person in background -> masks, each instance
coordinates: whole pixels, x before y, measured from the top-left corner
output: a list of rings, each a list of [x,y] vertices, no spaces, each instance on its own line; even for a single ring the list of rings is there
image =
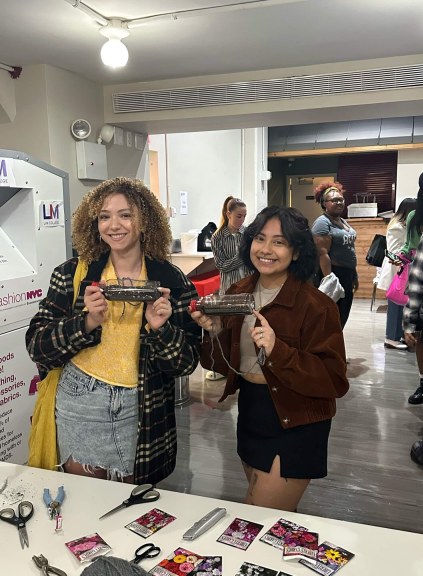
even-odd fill
[[[419,315],[417,306],[419,306],[419,288],[417,285],[419,281],[419,275],[418,268],[420,264],[416,262],[416,267],[413,262],[410,270],[408,290],[409,300],[404,309],[403,316],[403,325],[405,342],[410,349],[415,349],[417,362],[419,370],[419,385],[413,394],[409,396],[408,403],[415,405],[423,403],[423,343],[419,333],[414,334],[414,330],[416,326]],[[423,172],[419,177],[419,189],[417,195],[416,210],[410,212],[407,218],[406,225],[406,241],[400,250],[399,254],[405,256],[410,260],[414,260],[414,252],[420,244],[421,237],[423,230]]]
[[[297,209],[273,206],[263,209],[245,231],[239,250],[245,266],[255,272],[230,287],[226,294],[253,293],[255,301],[255,314],[244,316],[208,316],[200,312],[191,312],[192,316],[208,334],[203,338],[202,363],[209,365],[211,358],[228,376],[222,400],[239,389],[238,403],[237,448],[249,485],[245,502],[255,505],[294,511],[311,479],[325,477],[327,473],[327,451],[331,422],[336,410],[336,399],[345,395],[348,389],[344,343],[337,306],[330,298],[316,289],[309,281],[316,268],[317,252],[307,220]]]
[[[141,181],[127,178],[114,178],[98,185],[85,196],[73,216],[73,243],[80,259],[88,264],[88,271],[80,286],[79,294],[73,307],[73,277],[79,260],[74,257],[53,270],[47,297],[40,302],[38,311],[31,321],[26,334],[26,345],[31,358],[38,366],[42,379],[51,368],[64,366],[56,394],[56,425],[60,463],[68,473],[140,483],[149,482],[155,484],[170,474],[174,468],[176,459],[176,433],[174,403],[175,377],[192,373],[198,363],[201,332],[187,312],[188,303],[198,295],[193,285],[180,270],[167,261],[171,234],[166,214],[160,203]],[[107,282],[115,283],[158,280],[162,296],[153,302],[107,301],[102,290]]]
[[[405,198],[401,202],[397,210],[388,224],[386,236],[387,247],[387,251],[396,255],[404,245],[406,238],[406,221],[410,212],[415,210],[416,202],[416,198]],[[386,325],[385,347],[400,350],[408,349],[403,339],[402,318],[404,307],[388,300],[387,318]],[[398,269],[388,257],[385,257],[382,265],[377,287],[382,290],[388,290]]]
[[[220,274],[220,286],[219,293],[224,294],[231,285],[246,276],[250,272],[243,262],[239,254],[239,249],[243,234],[245,230],[244,223],[247,213],[246,204],[240,199],[230,196],[225,199],[222,209],[222,214],[220,223],[218,228],[211,238],[211,246],[216,266]],[[223,375],[213,371],[208,371],[205,377],[210,380],[217,380],[223,378]]]
[[[312,228],[313,238],[318,250],[320,269],[320,278],[327,276],[332,272],[337,276],[345,292],[345,296],[337,301],[341,321],[342,329],[348,320],[352,304],[354,292],[358,289],[357,261],[355,249],[356,232],[341,216],[345,208],[344,190],[341,183],[328,181],[321,184],[315,189],[315,199],[321,206],[323,214],[314,221]]]
[[[421,361],[423,346],[422,338],[423,322],[421,314],[423,302],[423,240],[421,239],[418,245],[412,266],[409,274],[408,291],[409,301],[404,307],[403,322],[404,336],[406,343],[409,347],[416,347],[417,359]],[[418,440],[413,444],[410,454],[412,459],[419,465],[423,465],[423,440]],[[419,387],[416,391],[409,399],[409,403],[414,404],[421,404],[423,401],[423,385],[422,374]]]

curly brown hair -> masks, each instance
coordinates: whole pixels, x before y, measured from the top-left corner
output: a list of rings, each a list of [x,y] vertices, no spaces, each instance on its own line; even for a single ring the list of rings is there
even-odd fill
[[[141,180],[122,177],[117,177],[103,182],[89,191],[73,214],[73,221],[72,241],[75,249],[80,257],[90,263],[98,259],[103,254],[110,251],[110,247],[101,240],[98,229],[98,216],[106,198],[114,194],[123,194],[131,207],[137,209],[133,219],[142,233],[140,240],[144,256],[163,261],[168,259],[172,237],[170,228],[164,208],[155,196],[144,184]]]
[[[323,207],[325,193],[330,191],[332,189],[337,189],[341,195],[344,195],[345,190],[340,182],[325,181],[315,188],[314,193],[316,203],[320,203],[323,210],[324,206]]]

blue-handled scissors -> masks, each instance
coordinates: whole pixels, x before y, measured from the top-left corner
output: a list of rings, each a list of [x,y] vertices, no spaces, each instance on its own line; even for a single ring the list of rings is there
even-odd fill
[[[153,502],[159,499],[160,493],[155,489],[154,489],[152,484],[145,484],[137,486],[133,489],[129,497],[125,500],[118,506],[103,515],[99,519],[104,518],[124,508],[135,504],[142,503],[148,503]]]
[[[13,524],[18,528],[19,537],[22,549],[26,546],[29,547],[29,541],[25,523],[32,517],[34,511],[33,504],[28,501],[21,501],[18,506],[18,516],[12,508],[7,508],[0,511],[0,520]]]
[[[151,559],[157,557],[161,553],[161,549],[152,543],[147,543],[140,546],[135,552],[135,558],[131,562],[131,564],[138,564],[144,559]]]

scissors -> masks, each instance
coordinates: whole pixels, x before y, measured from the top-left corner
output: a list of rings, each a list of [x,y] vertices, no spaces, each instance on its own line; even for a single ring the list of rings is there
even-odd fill
[[[14,524],[18,529],[19,536],[22,549],[26,546],[29,547],[29,541],[25,523],[32,517],[34,511],[33,504],[28,501],[21,501],[18,506],[18,517],[12,508],[7,508],[0,511],[0,519],[11,524]]]
[[[119,510],[132,505],[140,503],[146,503],[153,502],[159,499],[160,493],[155,489],[154,489],[152,484],[145,484],[137,486],[133,489],[129,497],[125,500],[118,506],[109,511],[103,515],[99,519],[104,518],[118,511]]]
[[[138,564],[144,559],[151,559],[157,557],[161,553],[161,549],[152,543],[147,543],[140,546],[135,552],[135,558],[129,563],[134,564]]]

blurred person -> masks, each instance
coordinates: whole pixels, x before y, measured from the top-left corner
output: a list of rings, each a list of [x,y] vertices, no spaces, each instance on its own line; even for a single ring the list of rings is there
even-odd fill
[[[336,275],[345,291],[345,296],[337,301],[342,327],[343,329],[349,317],[354,293],[359,287],[357,271],[357,261],[355,249],[356,232],[341,216],[345,209],[344,188],[339,182],[323,182],[315,190],[315,199],[321,206],[323,214],[316,219],[312,226],[312,234],[318,251],[320,270],[320,279],[327,276],[332,272]]]
[[[273,206],[263,209],[247,228],[242,239],[240,251],[243,262],[254,273],[231,286],[226,294],[253,293],[255,301],[254,316],[209,316],[197,311],[190,314],[208,334],[203,337],[202,363],[210,366],[210,359],[228,377],[221,401],[238,390],[237,452],[241,459],[249,485],[245,502],[249,504],[294,511],[311,479],[327,476],[327,448],[332,419],[336,411],[336,399],[345,395],[348,389],[344,343],[337,306],[330,298],[316,289],[309,281],[316,268],[317,252],[307,220],[297,209]]]
[[[406,198],[402,200],[388,225],[386,234],[387,252],[395,254],[399,253],[406,240],[406,221],[411,211],[415,212],[416,202],[416,198]],[[400,350],[405,350],[408,346],[404,343],[402,324],[403,306],[397,304],[389,300],[388,301],[387,317],[384,347]],[[398,269],[388,257],[384,257],[377,285],[378,289],[384,290],[388,290]]]
[[[419,316],[418,312],[419,302],[419,271],[420,261],[414,265],[415,251],[420,245],[421,237],[423,230],[423,172],[419,177],[419,189],[417,195],[416,210],[410,212],[407,218],[406,225],[406,241],[400,250],[399,254],[405,256],[410,260],[414,260],[410,269],[409,282],[407,292],[409,300],[403,311],[403,325],[405,342],[410,349],[415,350],[417,362],[419,370],[419,384],[414,393],[409,396],[408,403],[413,404],[423,404],[423,343],[420,337],[420,327],[414,336],[414,332]]]
[[[31,321],[26,334],[26,345],[32,360],[37,363],[42,379],[52,368],[64,366],[58,385],[55,408],[59,462],[66,473],[120,480],[131,483],[158,482],[173,472],[176,460],[175,391],[175,377],[187,375],[194,371],[199,359],[200,330],[187,313],[188,302],[197,295],[193,285],[180,270],[167,261],[171,234],[166,214],[160,203],[141,181],[127,178],[116,178],[100,183],[85,196],[73,216],[73,244],[81,260],[87,264],[88,270],[73,307],[73,278],[78,262],[75,257],[60,265],[53,271],[47,296],[39,303],[39,310]],[[161,296],[154,302],[107,301],[102,290],[107,281],[120,283],[124,280],[131,281],[157,280],[160,284]]]

